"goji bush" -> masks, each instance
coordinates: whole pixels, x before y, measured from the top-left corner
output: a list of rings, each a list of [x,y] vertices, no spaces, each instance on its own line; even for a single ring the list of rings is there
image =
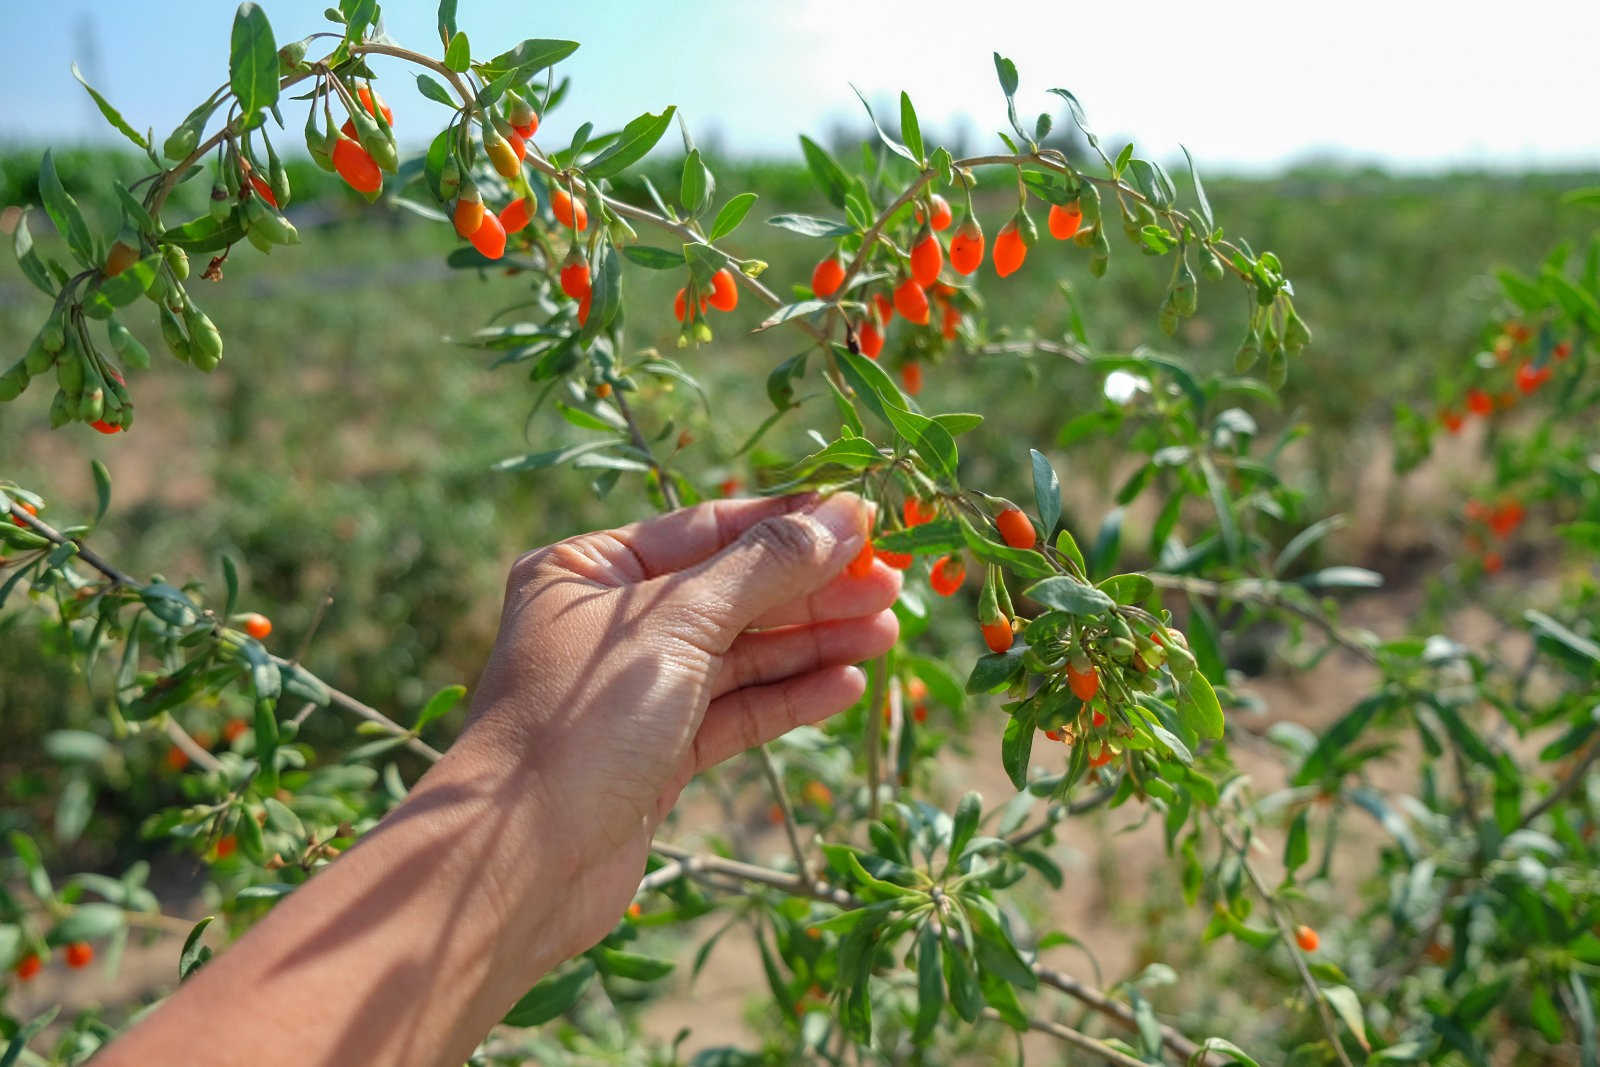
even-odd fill
[[[1050,88],[1084,150],[1050,148],[1051,114],[1023,122],[1019,71],[993,55],[1007,125],[993,153],[960,158],[925,139],[909,94],[852,168],[808,137],[800,145],[826,214],[777,214],[766,221],[816,243],[814,270],[775,288],[746,228],[756,194],[724,197],[686,126],[679,188],[663,192],[639,167],[674,122],[672,107],[601,134],[585,122],[564,148],[538,143],[541,121],[570,97],[554,70],[578,45],[534,38],[482,60],[443,2],[439,58],[390,42],[371,0],[342,0],[329,29],[281,47],[262,9],[243,3],[233,25],[228,80],[158,145],[89,88],[104,117],[149,157],[149,175],[112,188],[121,224],[97,234],[45,154],[37,187],[61,248],[35,247],[26,217],[14,232],[20,271],[55,303],[21,357],[0,378],[0,401],[55,386],[49,421],[64,433],[82,424],[136,448],[135,388],[152,355],[120,318],[148,299],[169,354],[205,373],[224,359],[224,333],[194,296],[243,242],[265,253],[297,243],[289,172],[271,138],[302,104],[309,156],[367,199],[387,197],[462,238],[449,263],[507,287],[508,311],[464,338],[584,439],[505,458],[497,469],[587,480],[662,510],[736,492],[857,491],[878,504],[874,538],[850,568],[905,570],[899,646],[870,665],[866,700],[836,720],[753,752],[718,783],[728,811],[768,811],[787,847],[783,864],[759,864],[734,835],[658,841],[633,906],[605,940],[533,987],[476,1052],[474,1062],[680,1062],[675,1048],[645,1047],[595,1006],[639,997],[672,972],[670,931],[697,943],[695,974],[734,924],[752,936],[776,1011],[765,1048],[703,1050],[695,1063],[932,1063],[1005,1052],[1004,1034],[1034,1030],[1108,1063],[1549,1060],[1600,1057],[1590,979],[1600,962],[1598,645],[1594,639],[1600,508],[1592,339],[1600,327],[1600,242],[1557,250],[1535,278],[1509,272],[1482,350],[1439,372],[1436,413],[1398,408],[1399,465],[1415,465],[1442,434],[1482,433],[1493,474],[1462,513],[1459,548],[1413,632],[1382,637],[1345,623],[1335,594],[1380,585],[1377,573],[1324,559],[1338,517],[1318,515],[1286,469],[1299,426],[1259,424],[1310,338],[1280,257],[1222,229],[1191,159],[1184,197],[1159,163],[1102,147],[1073,92]],[[51,732],[42,755],[72,768],[55,811],[58,834],[92,817],[88,771],[155,739],[176,789],[140,812],[144,839],[203,859],[216,910],[237,933],[349,846],[406,795],[406,759],[438,759],[435,737],[466,689],[441,689],[407,725],[315,675],[283,647],[225,556],[219,584],[132,575],[95,547],[113,486],[97,463],[95,504],[0,480],[0,607],[40,614],[95,697],[96,727]],[[1043,925],[1022,903],[1030,891],[1072,892],[1054,849],[1080,817],[1121,808],[1160,826],[1173,884],[1205,921],[1181,973],[1161,961],[1103,988],[1046,963],[1041,954],[1084,937]],[[1245,307],[1236,360],[1219,369],[1152,346],[1112,354],[1091,346],[1075,292],[1067,335],[1043,339],[992,319],[983,296],[1029,265],[1042,211],[1048,238],[1079,248],[1096,277],[1108,271],[1114,239],[1171,265],[1153,320],[1168,338],[1198,309],[1201,276]],[[115,965],[128,938],[184,932],[179,981],[207,962],[206,926],[164,913],[142,860],[116,876],[53,870],[35,834],[14,830],[0,888],[0,952],[10,993],[50,966]],[[1128,458],[1130,472],[1097,524],[1068,513],[1058,462],[1030,449],[1031,498],[1004,475],[987,491],[965,476],[959,443],[986,414],[926,411],[915,399],[928,375],[957,379],[1006,354],[1050,356],[1060,455],[1094,444]],[[752,397],[710,397],[695,371],[746,328],[788,331],[802,348],[765,377],[770,416],[726,461],[694,467],[690,418]],[[1231,652],[1262,635],[1293,666],[1341,663],[1351,710],[1319,736],[1288,719],[1265,731]],[[0,1000],[9,1063],[82,1063],[127,1020],[88,1011],[48,1032],[54,1013],[14,1019]],[[394,132],[428,121],[390,108],[369,60],[401,63],[449,117],[420,158],[402,160]],[[972,738],[994,736],[1013,796],[945,795],[932,771]],[[1239,971],[1237,1031],[1180,1005],[1158,1014],[1163,986],[1200,984]],[[1556,588],[1537,592],[1488,583],[1517,538],[1536,538]],[[1506,623],[1497,639],[1471,646],[1449,636],[1453,607],[1479,601]],[[664,271],[682,283],[670,308],[625,299],[631,272]],[[630,322],[677,322],[678,360],[630,340]],[[1251,779],[1229,755],[1238,745],[1273,755],[1287,785]],[[763,443],[773,426],[801,421],[814,445],[805,455],[780,455]],[[313,743],[306,720],[333,711],[357,720],[344,745]],[[208,211],[174,219],[174,191],[211,181]],[[1004,213],[979,219],[979,185],[1013,196]],[[1152,515],[1147,529],[1125,530],[1136,503]]]

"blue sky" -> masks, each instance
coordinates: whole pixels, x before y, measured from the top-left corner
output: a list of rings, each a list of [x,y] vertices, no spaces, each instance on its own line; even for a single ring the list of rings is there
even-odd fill
[[[793,156],[798,131],[818,135],[862,117],[849,83],[887,105],[905,88],[917,103],[925,130],[966,133],[975,147],[1005,120],[989,54],[995,48],[1014,59],[1022,74],[1021,111],[1052,109],[1042,90],[1060,84],[1078,93],[1098,133],[1133,137],[1157,158],[1171,158],[1182,139],[1207,169],[1270,169],[1316,153],[1415,170],[1459,166],[1600,167],[1600,129],[1592,115],[1600,94],[1600,4],[1592,0],[1521,0],[1517,5],[1409,0],[1147,2],[1123,6],[978,0],[733,2],[460,0],[461,24],[482,56],[531,36],[571,38],[584,45],[564,66],[576,89],[541,138],[555,144],[586,117],[605,129],[670,103],[681,106],[698,138],[756,155]],[[0,141],[78,140],[111,136],[68,72],[74,58],[138,128],[155,126],[159,138],[224,77],[233,3],[221,0],[112,3],[105,0],[2,0],[0,33],[11,46],[0,74]],[[388,32],[404,44],[436,50],[435,5],[427,0],[394,0],[384,5]],[[280,42],[326,27],[323,0],[264,0]],[[388,94],[406,127],[423,133],[422,111],[440,110],[415,94],[410,77],[391,64]]]

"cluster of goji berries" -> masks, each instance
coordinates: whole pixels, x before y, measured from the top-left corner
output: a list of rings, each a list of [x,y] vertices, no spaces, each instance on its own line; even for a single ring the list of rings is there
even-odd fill
[[[946,342],[955,340],[964,317],[960,304],[961,289],[940,279],[948,256],[939,234],[951,227],[955,217],[947,200],[936,192],[918,201],[914,214],[916,231],[897,273],[882,290],[874,291],[864,300],[865,310],[851,328],[858,351],[876,360],[886,344],[888,327],[896,312],[914,327],[932,327],[937,309],[939,333]],[[995,273],[1003,279],[1021,268],[1036,233],[1024,210],[1020,210],[998,231],[991,253]],[[986,247],[985,235],[969,204],[964,219],[949,238],[948,265],[957,275],[970,276],[983,264]],[[844,260],[834,253],[819,261],[812,271],[811,291],[818,300],[834,299],[845,282],[847,270]],[[1077,236],[1084,217],[1077,201],[1064,205],[1051,205],[1048,219],[1049,232],[1060,241]],[[923,379],[921,363],[913,356],[901,362],[900,372],[904,391],[913,396],[921,391]]]
[[[1506,323],[1491,345],[1493,362],[1498,368],[1510,367],[1514,362],[1509,382],[1502,382],[1503,387],[1494,392],[1492,380],[1486,380],[1465,390],[1460,407],[1446,406],[1439,411],[1438,420],[1450,434],[1460,433],[1469,416],[1489,417],[1497,411],[1514,407],[1520,399],[1537,391],[1553,378],[1555,365],[1568,359],[1572,353],[1572,342],[1562,340],[1550,346],[1548,353],[1527,353],[1527,348],[1536,335],[1533,329],[1518,320]],[[1503,371],[1490,371],[1492,377],[1503,378]]]
[[[69,968],[80,969],[89,965],[94,959],[94,948],[90,943],[82,941],[74,941],[63,946],[62,954],[63,960]],[[44,960],[39,952],[30,950],[22,954],[13,964],[12,969],[19,981],[26,982],[38,975],[43,968]]]
[[[1506,542],[1526,518],[1526,508],[1514,498],[1508,498],[1493,506],[1477,499],[1468,500],[1465,509],[1465,515],[1470,527],[1465,539],[1465,544],[1469,552],[1478,557],[1485,573],[1494,574],[1503,569],[1504,559],[1502,552],[1493,542]]]
[[[726,266],[712,273],[709,289],[702,291],[692,278],[689,284],[677,290],[673,305],[674,317],[683,325],[680,337],[680,345],[686,345],[691,335],[696,341],[705,342],[712,338],[706,318],[708,308],[723,312],[733,312],[738,305],[739,293],[733,271]]]

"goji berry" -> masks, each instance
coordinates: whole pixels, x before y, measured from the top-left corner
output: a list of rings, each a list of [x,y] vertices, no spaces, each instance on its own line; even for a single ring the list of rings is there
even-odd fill
[[[503,134],[520,164],[526,157],[526,141],[513,127]]]
[[[1010,220],[1000,231],[996,239],[993,252],[993,260],[997,276],[1003,278],[1008,277],[1022,267],[1027,253],[1027,248],[1015,222]]]
[[[884,338],[875,321],[873,316],[869,314],[862,322],[857,334],[857,345],[862,355],[876,360],[884,347]]]
[[[37,953],[29,952],[22,956],[14,966],[14,972],[20,980],[25,982],[33,978],[42,969],[43,961]]]
[[[375,117],[377,113],[374,109],[374,95],[368,87],[362,85],[358,90],[358,98],[367,111]],[[378,101],[378,106],[381,110],[386,124],[393,127],[393,112],[387,105],[383,104],[380,97]]]
[[[272,624],[269,618],[259,613],[249,613],[241,620],[243,629],[249,636],[258,640],[264,640],[272,631]]]
[[[481,200],[475,192],[467,192],[458,198],[453,211],[453,225],[458,235],[469,240],[480,226],[486,209]]]
[[[807,802],[820,807],[831,805],[833,801],[833,796],[830,789],[825,784],[818,781],[813,780],[805,783],[802,789],[802,798]]]
[[[1440,421],[1447,431],[1452,434],[1458,434],[1462,428],[1464,421],[1460,413],[1447,409],[1440,413]]]
[[[1496,507],[1488,517],[1488,523],[1496,536],[1503,539],[1509,536],[1521,523],[1525,516],[1525,509],[1518,501],[1510,500]]]
[[[909,527],[914,527],[934,521],[937,517],[937,507],[931,503],[924,505],[917,497],[909,496],[905,500],[903,506],[903,516],[905,524]]]
[[[836,293],[843,282],[845,271],[844,265],[837,256],[830,256],[818,262],[812,272],[811,285],[814,295],[819,299],[828,299]]]
[[[1066,674],[1070,690],[1080,700],[1086,702],[1092,699],[1097,694],[1100,684],[1100,678],[1097,670],[1091,666],[1085,671],[1078,671],[1069,662],[1066,667]]]
[[[166,767],[175,772],[180,772],[186,768],[190,761],[189,756],[181,749],[175,746],[171,746],[166,750],[165,757]]]
[[[1030,549],[1035,545],[1037,538],[1032,524],[1026,514],[1016,507],[1009,507],[1002,510],[995,518],[995,523],[1005,542],[1013,548]]]
[[[556,219],[563,226],[580,232],[586,230],[588,224],[587,209],[582,200],[574,200],[566,189],[556,188],[551,195],[551,208]]]
[[[92,962],[94,955],[94,949],[88,942],[76,941],[67,945],[65,951],[65,959],[68,966],[75,969],[80,969]]]
[[[1056,240],[1068,240],[1076,234],[1082,222],[1082,213],[1078,201],[1075,200],[1066,205],[1052,205],[1049,211],[1047,221],[1049,232]]]
[[[876,556],[889,566],[895,569],[902,570],[908,569],[914,561],[912,554],[876,549]]]
[[[680,288],[677,292],[674,299],[674,314],[677,320],[681,322],[684,321],[687,311],[686,294],[686,288]]]
[[[919,702],[925,700],[928,694],[928,687],[922,679],[917,677],[913,677],[906,682],[906,693],[907,699],[913,702]]]
[[[1065,736],[1060,729],[1049,729],[1044,731],[1044,736],[1049,740],[1057,742],[1061,742],[1065,741]]]
[[[783,809],[779,804],[773,803],[769,808],[767,814],[768,821],[774,825],[782,825],[785,820]]]
[[[1494,409],[1494,402],[1488,393],[1481,389],[1474,388],[1469,390],[1466,395],[1466,403],[1470,412],[1482,416],[1486,416],[1492,413]]]
[[[902,365],[900,371],[902,386],[907,395],[916,396],[921,392],[923,385],[923,374],[921,362],[911,361]]]
[[[111,245],[102,269],[103,274],[107,277],[117,276],[138,260],[138,253],[136,249],[119,240]]]
[[[503,256],[506,244],[506,233],[497,216],[485,211],[477,229],[470,235],[470,241],[480,254],[491,260],[498,259]]]
[[[958,556],[944,556],[935,562],[930,573],[930,586],[936,594],[947,597],[955,595],[961,588],[964,583],[966,574],[964,563]]]
[[[938,238],[925,227],[921,235],[913,245],[909,257],[912,277],[924,286],[932,285],[937,279],[943,263],[943,251]]]
[[[1091,719],[1091,723],[1093,727],[1104,727],[1108,721],[1107,715],[1101,711],[1097,710],[1092,712]]]
[[[1298,946],[1303,952],[1310,953],[1315,952],[1320,944],[1320,938],[1316,931],[1307,925],[1301,924],[1295,928],[1295,939]]]
[[[962,319],[961,312],[953,305],[946,303],[943,308],[941,328],[941,335],[947,341],[952,341],[956,339],[959,326]]]
[[[732,272],[725,267],[715,272],[712,277],[712,291],[709,298],[710,306],[720,311],[731,312],[738,306],[738,290]]]
[[[1484,554],[1482,558],[1482,565],[1485,572],[1489,574],[1498,574],[1503,568],[1503,558],[1499,553],[1490,551]]]
[[[273,208],[278,208],[278,202],[269,183],[257,173],[252,172],[249,177],[249,183],[257,195]]]
[[[1530,339],[1532,335],[1530,329],[1520,322],[1513,321],[1505,326],[1504,330],[1507,336],[1515,343],[1521,343]]]
[[[560,273],[560,285],[563,292],[572,299],[581,300],[590,294],[591,288],[590,268],[587,263],[580,260],[564,265]]]
[[[1557,361],[1567,359],[1571,353],[1571,346],[1569,342],[1563,341],[1556,344],[1552,350],[1552,355]]]
[[[505,179],[515,179],[520,172],[521,162],[512,145],[508,140],[492,130],[486,130],[483,138],[485,152],[495,170]]]
[[[225,859],[231,856],[237,849],[237,837],[232,834],[224,834],[217,842],[215,849],[217,860]]]
[[[875,555],[872,543],[868,540],[862,547],[859,553],[847,566],[847,571],[850,576],[857,578],[865,578],[871,571]]]
[[[90,423],[91,427],[102,434],[111,435],[121,432],[122,426],[108,422],[102,419]]]
[[[986,644],[993,653],[1002,653],[1010,649],[1014,641],[1014,634],[1009,620],[1002,616],[997,622],[981,624],[981,631]]]
[[[525,228],[531,220],[530,206],[527,197],[520,197],[510,202],[500,213],[499,217],[502,228],[508,235],[518,232]]]
[[[958,229],[951,239],[950,252],[950,262],[953,269],[961,275],[970,275],[982,264],[985,248],[985,240],[981,227],[975,218],[969,216]]]
[[[873,303],[877,310],[879,320],[885,327],[893,317],[894,307],[892,299],[886,294],[882,292],[873,293]]]
[[[931,195],[929,199],[932,207],[931,218],[931,226],[933,230],[942,231],[950,225],[953,216],[949,203],[942,195],[936,193]],[[924,214],[920,204],[915,211],[915,218],[918,223],[924,222]]]
[[[1110,748],[1106,747],[1101,749],[1099,753],[1090,757],[1088,762],[1090,767],[1098,768],[1107,764],[1114,758],[1114,754]]]
[[[894,290],[894,304],[899,313],[909,321],[917,325],[927,325],[930,317],[930,307],[926,292],[921,284],[914,278],[907,277]]]
[[[222,736],[225,741],[231,744],[250,729],[244,719],[235,718],[228,721],[222,728]]]
[[[613,388],[609,382],[602,381],[596,385],[593,390],[593,395],[598,399],[606,399],[612,394]]]
[[[1530,394],[1540,387],[1550,377],[1552,373],[1549,367],[1535,367],[1531,362],[1525,361],[1517,368],[1515,380],[1517,388],[1524,394]]]
[[[731,497],[735,495],[741,487],[741,483],[738,478],[730,477],[719,483],[719,491],[721,496],[726,497]]]
[[[382,188],[382,172],[373,157],[354,139],[342,136],[335,143],[332,153],[332,159],[336,172],[356,191],[368,196],[376,194]]]
[[[580,326],[586,325],[588,319],[592,308],[592,292],[585,292],[578,304],[576,311],[577,320]]]
[[[632,902],[627,909],[627,917],[630,919],[637,919],[641,917],[643,913],[641,905],[637,902]]]
[[[913,708],[913,719],[917,724],[925,723],[928,717],[928,709],[926,703],[916,703]]]

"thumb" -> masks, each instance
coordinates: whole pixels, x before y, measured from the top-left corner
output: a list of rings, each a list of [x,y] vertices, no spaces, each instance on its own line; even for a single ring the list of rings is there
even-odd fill
[[[805,509],[764,519],[748,528],[735,542],[704,562],[662,580],[669,585],[669,602],[686,609],[706,647],[720,653],[754,620],[772,610],[817,591],[839,574],[867,542],[871,506],[854,493],[837,493]]]

